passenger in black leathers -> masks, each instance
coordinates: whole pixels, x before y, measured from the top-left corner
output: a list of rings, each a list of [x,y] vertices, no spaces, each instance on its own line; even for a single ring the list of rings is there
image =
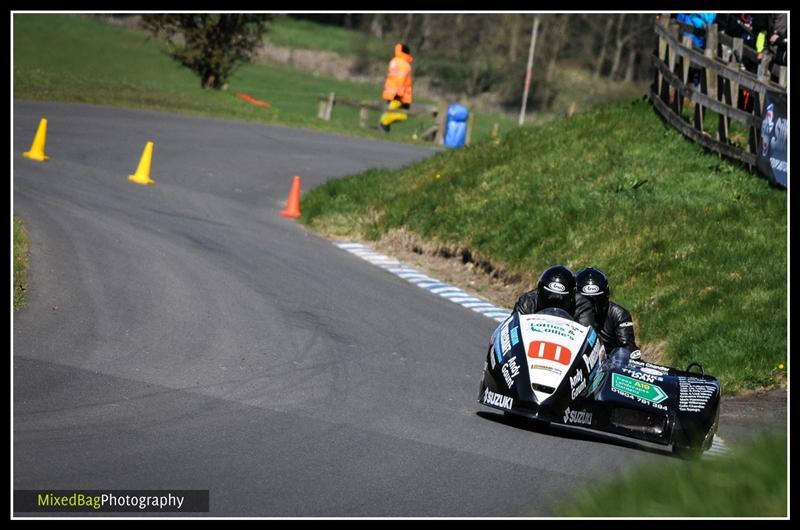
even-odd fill
[[[641,351],[636,344],[631,314],[624,307],[609,300],[610,288],[606,275],[598,269],[590,267],[581,269],[576,275],[577,290],[593,307],[593,312],[595,321],[593,325],[599,335],[607,353],[612,354],[618,348],[622,348],[630,352],[630,359],[640,359]]]
[[[595,326],[595,318],[592,302],[585,297],[576,294],[576,282],[574,274],[570,269],[562,265],[557,265],[547,269],[540,275],[536,288],[521,295],[515,305],[514,311],[524,314],[532,314],[549,307],[557,307],[565,310],[574,317],[575,321],[586,326]]]

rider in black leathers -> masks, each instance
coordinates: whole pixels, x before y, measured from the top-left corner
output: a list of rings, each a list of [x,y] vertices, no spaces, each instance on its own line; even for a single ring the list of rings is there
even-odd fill
[[[597,330],[605,349],[607,353],[612,354],[616,348],[622,348],[630,352],[630,359],[637,359],[641,358],[641,352],[635,341],[632,317],[627,309],[609,300],[610,288],[606,275],[598,269],[591,267],[581,269],[576,275],[577,290],[593,307],[595,322],[593,326]]]
[[[532,314],[548,307],[556,307],[566,310],[579,323],[585,326],[595,326],[595,318],[593,306],[590,300],[576,293],[576,282],[574,274],[570,269],[562,265],[557,265],[547,269],[540,275],[536,288],[521,295],[515,305],[514,311],[524,314]]]

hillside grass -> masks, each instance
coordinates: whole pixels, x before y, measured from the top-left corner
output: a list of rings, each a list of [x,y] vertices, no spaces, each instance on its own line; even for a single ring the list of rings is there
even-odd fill
[[[29,252],[27,231],[20,218],[13,216],[13,303],[14,311],[21,309],[26,304],[26,292],[28,288]]]
[[[786,433],[761,434],[743,446],[735,448],[730,456],[690,461],[676,460],[632,469],[619,476],[579,492],[575,499],[559,505],[556,510],[559,515],[570,517],[786,517],[788,496],[787,452],[788,447]]]
[[[341,27],[316,23],[306,19],[298,19],[283,15],[278,15],[271,21],[266,39],[276,45],[292,48],[331,51],[343,57],[355,57],[360,56],[370,60],[387,60],[387,54],[392,52],[394,43],[389,43],[364,33]]]
[[[414,139],[433,124],[433,117],[411,117],[405,122],[395,125],[390,134],[359,127],[358,109],[336,105],[330,122],[317,118],[319,96],[333,91],[343,99],[379,101],[382,88],[381,83],[351,82],[297,70],[281,64],[261,61],[241,66],[233,75],[226,91],[203,90],[198,77],[164,54],[165,45],[145,32],[115,25],[97,17],[82,14],[13,14],[14,45],[13,50],[13,86],[15,99],[82,102],[159,110],[280,124],[428,146],[433,144]],[[283,42],[305,43],[309,47],[320,45],[328,31],[340,36],[330,42],[341,43],[347,38],[347,29],[327,28],[311,42],[305,41],[326,27],[308,22],[279,17],[267,37]],[[489,136],[496,121],[504,130],[511,126],[513,119],[501,113],[477,112],[473,134],[475,140]],[[253,105],[235,97],[238,91],[270,103],[270,109]],[[379,112],[371,112],[370,121],[377,125]],[[434,103],[424,98],[416,98],[419,103]],[[387,60],[392,50],[384,50]]]
[[[446,152],[398,171],[375,170],[327,183],[310,191],[303,199],[301,220],[314,230],[338,237],[374,240],[397,228],[434,243],[469,248],[478,259],[487,259],[499,267],[532,282],[544,268],[561,262],[574,269],[593,265],[609,273],[613,299],[629,309],[634,316],[638,343],[661,348],[662,361],[681,368],[696,360],[721,381],[725,394],[780,385],[785,381],[787,353],[787,194],[768,185],[765,179],[707,153],[660,120],[647,102],[641,100],[606,107],[541,127],[527,127],[464,149]]]

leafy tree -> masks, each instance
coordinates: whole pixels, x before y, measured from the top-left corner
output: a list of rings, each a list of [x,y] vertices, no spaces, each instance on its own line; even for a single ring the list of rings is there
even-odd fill
[[[162,35],[166,38],[170,48],[167,53],[181,64],[189,68],[199,76],[203,87],[218,89],[224,86],[237,66],[245,62],[249,61],[262,41],[269,15],[257,14],[149,14],[142,17],[143,26],[157,36]]]

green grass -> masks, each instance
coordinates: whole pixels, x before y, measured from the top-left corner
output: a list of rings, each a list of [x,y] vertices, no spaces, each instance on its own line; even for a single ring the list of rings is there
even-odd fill
[[[153,109],[305,127],[358,136],[429,145],[413,138],[433,124],[433,117],[410,117],[408,121],[394,126],[391,135],[359,126],[358,109],[336,106],[330,123],[317,118],[319,95],[334,91],[340,98],[379,101],[382,88],[380,83],[349,82],[299,71],[280,64],[261,62],[244,65],[235,72],[226,91],[203,90],[197,77],[163,53],[164,45],[145,32],[122,28],[91,16],[54,14],[14,14],[14,97],[19,99],[71,101]],[[510,126],[511,119],[500,113],[477,113],[473,139],[487,137],[496,121],[503,128]],[[287,31],[293,27],[320,26],[302,21],[281,21],[276,27],[276,34],[296,42],[311,35],[313,31]],[[238,91],[269,102],[273,108],[266,109],[250,104],[235,96]],[[370,121],[376,124],[380,115],[372,111]],[[419,103],[430,103],[434,101],[417,98]],[[308,46],[319,44],[313,40]]]
[[[461,150],[449,151],[399,171],[376,170],[324,184],[304,196],[302,221],[313,229],[344,237],[375,239],[393,229],[405,229],[425,240],[470,248],[474,254],[530,281],[549,265],[563,263],[575,269],[592,264],[608,272],[613,288],[612,297],[634,314],[638,343],[663,346],[663,361],[682,368],[697,360],[721,380],[725,394],[779,385],[785,380],[787,355],[787,193],[769,187],[764,179],[705,152],[659,120],[650,106],[642,100],[603,108],[543,127],[527,127]]]
[[[14,269],[13,276],[14,287],[13,302],[15,311],[20,309],[25,305],[28,276],[28,241],[27,232],[22,222],[18,217],[14,216],[13,221],[13,265]]]
[[[749,134],[748,127],[737,121],[730,119],[728,122],[728,143],[743,150],[748,150]],[[712,110],[708,109],[704,109],[703,124],[703,131],[708,134],[711,138],[719,139],[719,123],[720,115]],[[685,104],[681,110],[681,115],[688,124],[694,125],[695,107]]]
[[[580,517],[787,517],[787,442],[786,433],[762,436],[733,451],[732,456],[710,460],[681,461],[677,460],[652,466],[635,468],[618,477],[581,492],[576,499],[558,506],[557,511],[561,516]]]
[[[363,33],[336,26],[320,24],[307,20],[303,20],[282,16],[276,16],[269,24],[270,30],[266,37],[268,41],[283,47],[330,51],[344,57],[350,57],[363,56],[371,60],[387,61],[393,51],[394,43],[375,38]]]

